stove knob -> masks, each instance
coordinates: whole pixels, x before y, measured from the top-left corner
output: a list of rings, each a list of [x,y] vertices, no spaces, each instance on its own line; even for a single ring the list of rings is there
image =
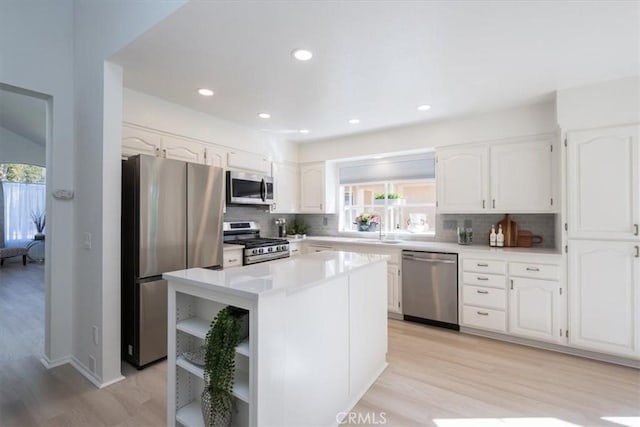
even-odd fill
[[[272,252],[273,251],[273,247],[269,247],[268,250],[268,252]]]
[[[261,254],[265,251],[261,248],[259,250],[260,255]]]

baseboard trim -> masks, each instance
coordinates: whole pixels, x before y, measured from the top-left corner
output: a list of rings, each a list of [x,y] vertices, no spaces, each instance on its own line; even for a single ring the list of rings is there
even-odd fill
[[[124,379],[123,375],[117,378],[106,382],[102,382],[101,378],[96,375],[90,371],[87,367],[76,358],[72,356],[69,363],[81,374],[95,386],[100,389],[104,388],[111,385]]]
[[[466,327],[461,327],[460,332],[469,334],[527,346],[582,357],[615,364],[640,369],[640,361],[623,357],[604,354],[562,345],[526,339],[478,329]]]
[[[50,369],[67,364],[71,362],[71,356],[67,356],[60,358],[52,360],[50,359],[45,355],[43,355],[40,359],[40,361],[45,368],[49,370]]]

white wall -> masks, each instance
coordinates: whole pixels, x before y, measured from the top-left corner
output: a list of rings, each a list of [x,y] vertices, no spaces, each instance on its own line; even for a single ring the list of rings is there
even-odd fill
[[[0,82],[40,93],[49,100],[48,129],[49,139],[46,151],[48,188],[74,188],[74,154],[73,55],[73,0],[45,1],[19,0],[0,2]],[[49,283],[46,301],[45,361],[57,363],[67,360],[72,351],[72,300],[75,262],[72,254],[75,246],[74,213],[74,203],[58,201],[47,195],[47,227],[45,279]]]
[[[0,127],[0,163],[19,163],[36,165],[46,167],[45,156],[46,158],[46,148],[43,146],[19,135],[5,128]]]
[[[555,106],[553,102],[537,104],[471,116],[431,122],[408,126],[301,144],[299,150],[299,162],[306,162],[355,157],[365,155],[416,150],[455,144],[494,140],[498,139],[555,132],[557,128]]]
[[[106,62],[113,54],[181,6],[185,1],[165,1],[141,0],[136,2],[124,1],[77,1],[74,10],[75,36],[75,92],[77,149],[76,188],[76,235],[80,238],[89,232],[92,243],[90,250],[79,244],[74,245],[76,257],[74,304],[73,351],[76,364],[95,383],[102,386],[120,379],[120,192],[121,173],[120,168],[121,138],[122,75],[119,67]],[[99,331],[98,343],[94,343],[92,330],[95,325]],[[91,357],[96,360],[95,372],[89,370]]]
[[[160,98],[125,88],[123,103],[123,120],[132,123],[212,143],[267,155],[276,161],[297,161],[298,155],[298,145],[285,140],[279,136],[253,130],[222,119],[175,104]]]
[[[557,120],[562,130],[581,129],[640,122],[640,75],[632,77],[562,90],[557,91]]]

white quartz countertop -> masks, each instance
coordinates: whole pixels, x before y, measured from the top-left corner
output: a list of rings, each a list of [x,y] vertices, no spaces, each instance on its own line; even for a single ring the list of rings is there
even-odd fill
[[[288,239],[290,243],[305,242],[320,244],[329,244],[333,243],[350,244],[373,246],[379,246],[387,248],[394,248],[400,250],[411,250],[441,252],[464,254],[471,254],[476,253],[480,255],[485,254],[523,254],[560,256],[562,251],[552,248],[539,248],[533,247],[527,248],[523,247],[503,248],[490,247],[486,245],[459,245],[455,243],[402,240],[378,239],[329,236],[309,236],[304,239]]]
[[[371,264],[388,260],[388,255],[366,254],[351,252],[335,252],[331,251],[300,255],[300,256],[225,270],[213,270],[198,268],[170,272],[163,275],[165,279],[215,290],[229,294],[255,299],[276,293],[284,292],[291,293],[301,291]]]

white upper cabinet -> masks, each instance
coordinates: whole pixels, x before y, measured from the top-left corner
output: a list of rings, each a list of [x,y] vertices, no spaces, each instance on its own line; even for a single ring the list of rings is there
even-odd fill
[[[552,190],[552,144],[547,140],[521,142],[491,145],[490,154],[491,209],[508,212],[548,212],[553,209]]]
[[[616,242],[577,240],[569,240],[569,340],[571,345],[585,349],[624,356],[640,357],[640,329],[638,325],[640,321],[640,259],[636,242]]]
[[[207,161],[207,151],[210,147],[205,143],[189,138],[177,136],[127,123],[123,123],[122,132],[122,156],[127,157],[139,154],[143,154],[201,164],[212,164]]]
[[[122,131],[122,157],[125,158],[139,154],[144,154],[154,156],[160,155],[161,143],[162,145],[161,135],[142,129],[125,124],[123,124]]]
[[[605,128],[581,131],[569,132],[567,136],[567,189],[569,201],[568,206],[568,229],[570,238],[617,239],[640,239],[638,235],[640,198],[639,169],[640,160],[638,139],[639,133],[639,125]]]
[[[293,163],[273,163],[273,172],[275,196],[275,201],[271,208],[271,213],[297,213],[299,209],[299,167]]]
[[[450,213],[473,212],[483,213],[492,212],[554,212],[558,203],[553,200],[554,177],[552,144],[550,136],[511,142],[493,143],[486,145],[445,148],[437,150],[437,169],[436,182],[439,213]]]
[[[162,137],[161,156],[165,158],[184,161],[194,163],[205,164],[206,150],[206,145],[202,143],[181,138],[166,135]]]
[[[300,213],[335,213],[336,205],[336,185],[335,168],[329,162],[318,162],[314,163],[302,164],[300,167]]]
[[[226,168],[226,163],[227,151],[221,147],[213,146],[207,146],[205,154],[205,164],[222,168]]]
[[[271,172],[271,162],[267,156],[259,154],[241,151],[231,151],[227,153],[227,166],[231,169],[255,172],[269,175]]]
[[[452,212],[470,212],[481,211],[487,207],[488,170],[487,147],[470,148],[450,148],[438,150],[437,155],[436,183],[437,189],[437,207],[439,213]]]

